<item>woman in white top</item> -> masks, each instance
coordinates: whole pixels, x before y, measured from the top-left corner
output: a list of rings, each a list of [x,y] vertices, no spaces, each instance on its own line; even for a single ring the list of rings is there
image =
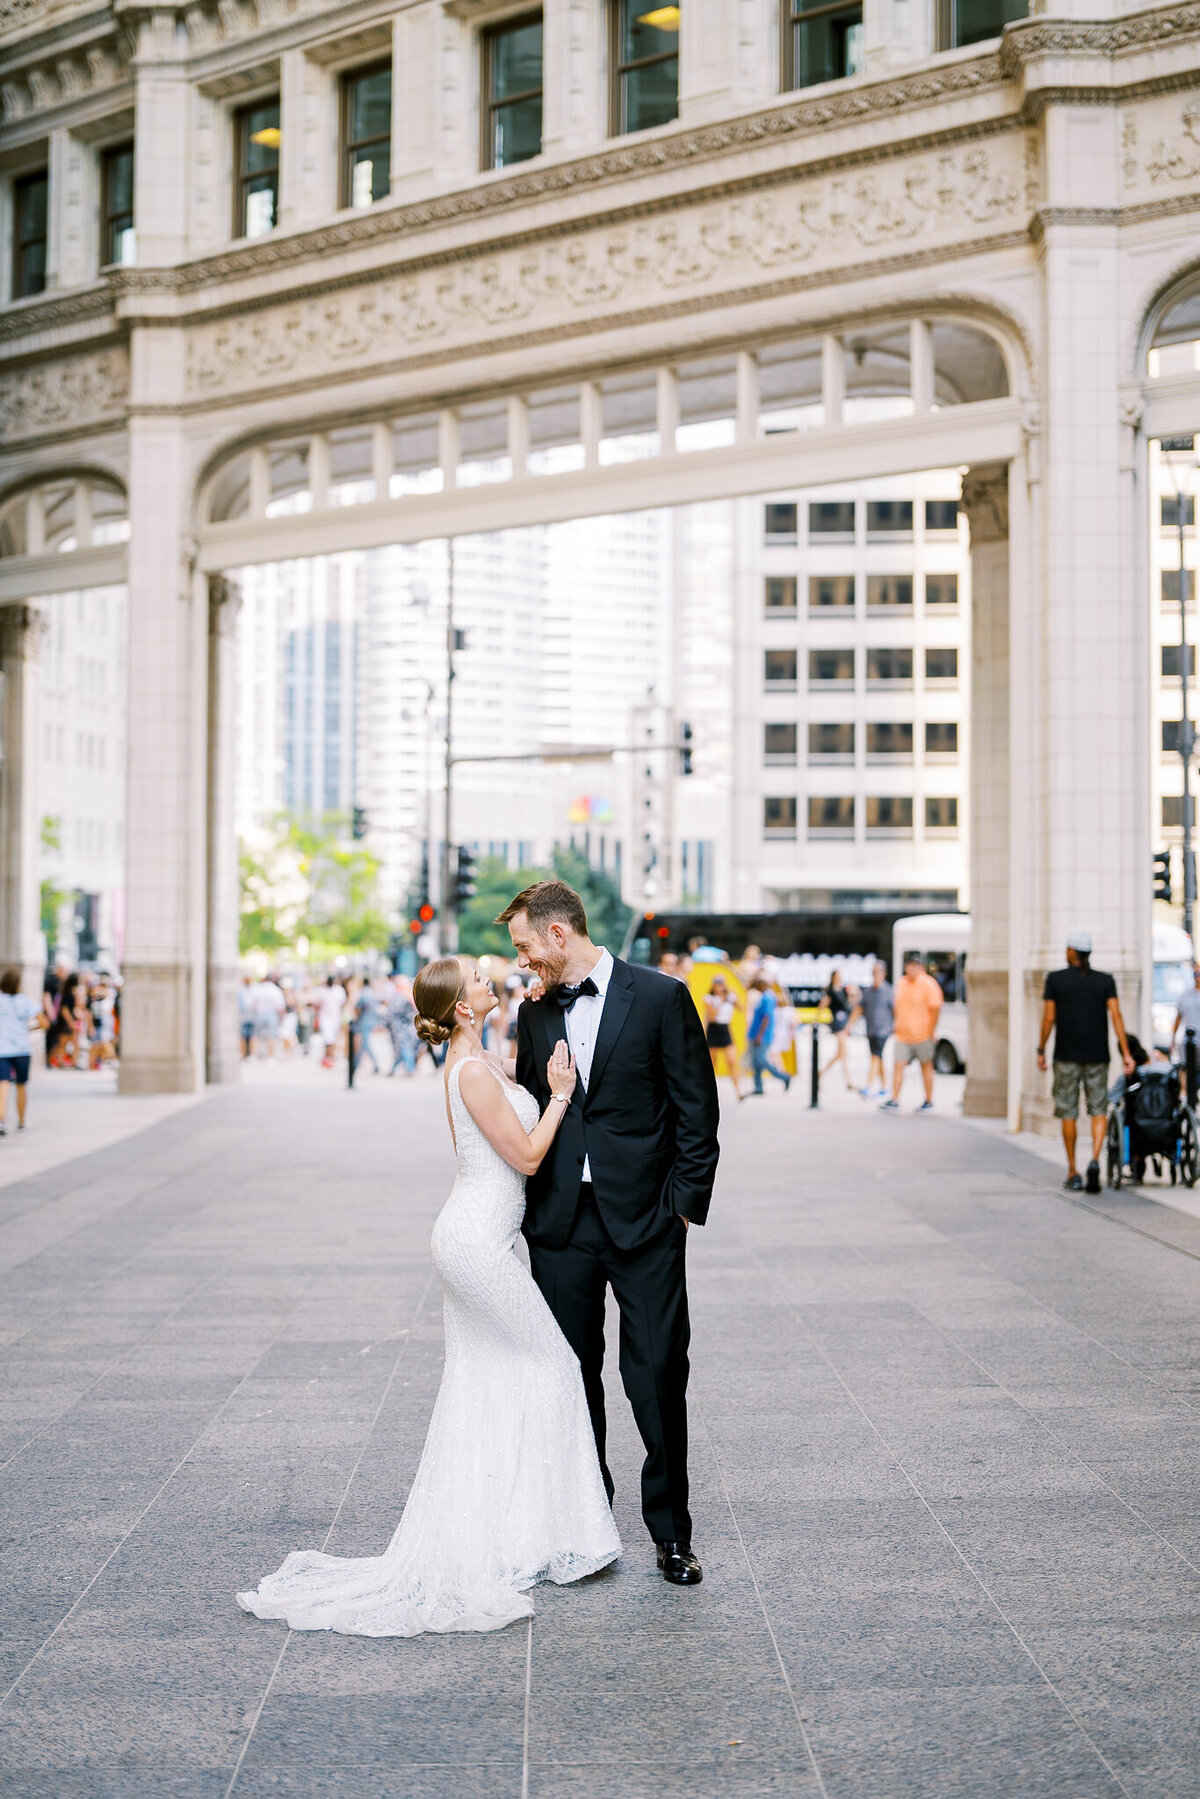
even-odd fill
[[[43,1020],[37,1015],[33,1002],[20,992],[20,973],[10,968],[0,979],[0,1137],[6,1134],[9,1082],[16,1085],[18,1130],[26,1129],[27,1093],[31,1059],[30,1046],[30,1030]]]
[[[728,1074],[738,1100],[744,1096],[738,1067],[738,1056],[731,1029],[735,1011],[743,1009],[741,1001],[732,994],[724,977],[717,975],[705,999],[706,1039],[715,1074]]]

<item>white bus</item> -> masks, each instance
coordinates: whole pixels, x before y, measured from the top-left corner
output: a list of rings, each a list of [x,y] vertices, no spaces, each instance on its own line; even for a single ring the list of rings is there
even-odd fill
[[[896,921],[893,930],[893,982],[901,978],[905,954],[919,953],[929,972],[938,980],[945,997],[940,1015],[935,1051],[935,1066],[940,1073],[961,1073],[965,1070],[967,1047],[967,1015],[965,973],[970,944],[970,916],[958,913],[907,916]]]

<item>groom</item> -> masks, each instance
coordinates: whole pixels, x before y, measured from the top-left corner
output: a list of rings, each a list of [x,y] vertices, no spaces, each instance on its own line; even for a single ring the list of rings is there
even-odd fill
[[[665,1580],[680,1585],[697,1584],[703,1572],[692,1550],[688,1504],[686,1392],[690,1333],[685,1278],[685,1241],[688,1223],[705,1223],[719,1153],[717,1089],[700,1021],[686,986],[654,971],[624,963],[590,941],[582,899],[569,885],[553,879],[537,883],[516,896],[495,921],[508,924],[519,966],[540,976],[546,994],[517,1012],[517,1080],[547,1105],[550,1096],[544,1069],[557,1041],[566,1038],[577,1065],[577,1087],[551,1150],[528,1183],[524,1226],[533,1275],[581,1366],[603,1477],[611,1501],[614,1486],[605,1461],[606,1428],[602,1377],[606,1288],[611,1285],[620,1311],[619,1371],[647,1452],[642,1475],[642,1509]]]

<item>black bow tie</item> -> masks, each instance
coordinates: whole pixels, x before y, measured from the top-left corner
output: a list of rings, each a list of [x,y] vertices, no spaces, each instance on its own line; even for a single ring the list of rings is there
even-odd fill
[[[591,977],[587,977],[577,985],[560,985],[554,991],[553,997],[557,1005],[565,1012],[571,1009],[580,997],[597,996],[600,991]]]

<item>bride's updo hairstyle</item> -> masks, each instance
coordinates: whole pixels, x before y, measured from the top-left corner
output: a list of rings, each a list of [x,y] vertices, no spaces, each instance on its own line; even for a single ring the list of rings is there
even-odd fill
[[[455,956],[446,956],[433,961],[420,971],[413,981],[413,995],[417,1009],[415,1028],[420,1040],[433,1048],[449,1040],[455,1025],[454,1008],[464,995],[465,981],[460,963]]]

